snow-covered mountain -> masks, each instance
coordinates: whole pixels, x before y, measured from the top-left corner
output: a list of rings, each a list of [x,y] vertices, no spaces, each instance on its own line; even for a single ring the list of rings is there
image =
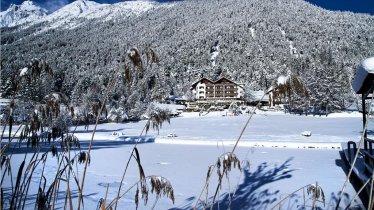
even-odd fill
[[[1,30],[1,54],[2,70],[0,80],[0,91],[4,97],[12,97],[13,91],[11,83],[14,74],[18,77],[25,64],[34,59],[46,60],[56,73],[52,82],[48,77],[38,93],[39,99],[45,96],[50,88],[64,93],[78,103],[93,84],[105,84],[117,70],[122,72],[124,66],[133,66],[127,54],[128,50],[134,47],[138,48],[142,56],[144,65],[149,64],[142,77],[138,75],[140,71],[132,71],[131,81],[121,81],[116,88],[110,103],[125,105],[126,109],[135,111],[134,116],[141,112],[143,103],[164,98],[167,94],[176,95],[189,94],[190,85],[202,76],[214,80],[223,76],[244,85],[247,90],[265,90],[281,75],[298,75],[310,91],[310,103],[323,105],[330,102],[329,109],[342,109],[354,100],[350,82],[361,59],[374,55],[374,16],[344,12],[331,12],[310,4],[303,0],[284,0],[274,1],[252,0],[230,0],[178,1],[171,3],[156,3],[141,1],[124,2],[110,5],[102,5],[81,0],[73,3],[43,18],[43,22],[37,24]],[[150,48],[159,59],[159,63],[153,65],[146,60],[152,54]],[[301,107],[308,101],[300,96],[295,106]],[[23,95],[33,97],[37,94],[30,88]],[[76,5],[78,10],[68,9],[72,5]],[[59,27],[54,30],[47,30],[53,27]]]
[[[47,20],[56,19],[71,18],[79,16],[83,14],[89,13],[96,10],[98,8],[104,6],[104,5],[98,3],[93,1],[85,0],[77,0],[61,8],[48,16]]]
[[[45,29],[62,27],[65,28],[74,28],[82,24],[82,19],[100,19],[101,21],[105,21],[123,17],[127,17],[131,15],[138,15],[148,10],[159,6],[159,3],[150,1],[129,1],[112,4],[101,4],[93,1],[85,0],[77,0],[46,16],[46,12],[41,16],[34,17],[35,15],[28,17],[24,15],[17,15],[18,19],[10,19],[9,16],[19,9],[13,7],[12,5],[7,11],[1,13],[1,23],[0,27],[6,27],[19,25],[27,22],[29,26],[38,23],[45,22]],[[35,5],[30,1],[25,1],[21,6],[16,7],[21,7],[24,5]],[[47,11],[39,7],[37,7],[42,11]]]
[[[46,25],[50,25],[50,26],[46,28],[55,28],[64,26],[70,28],[79,25],[77,19],[80,18],[85,18],[90,14],[91,14],[95,13],[101,9],[106,10],[102,8],[109,5],[103,4],[101,4],[93,1],[85,0],[77,0],[67,5],[52,13],[44,18],[37,21],[35,22],[48,22],[50,23]]]
[[[145,1],[132,1],[122,2],[114,4],[102,4],[87,0],[78,0],[61,8],[53,13],[38,21],[39,22],[50,22],[45,26],[48,28],[56,28],[60,27],[67,28],[74,28],[82,24],[82,19],[97,19],[102,21],[106,21],[117,18],[126,17],[132,15],[139,15],[139,14],[157,6],[159,4],[155,2]]]
[[[32,1],[26,0],[28,1],[24,1],[21,5],[18,5],[12,4],[7,10],[0,13],[0,27],[9,27],[19,25],[26,23],[31,23],[36,21],[46,16],[47,16],[48,11],[45,9],[37,5]]]

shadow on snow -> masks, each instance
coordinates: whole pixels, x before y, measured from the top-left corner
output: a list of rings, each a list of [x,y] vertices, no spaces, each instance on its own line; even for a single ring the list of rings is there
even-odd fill
[[[129,145],[127,146],[133,147],[133,145],[136,142],[132,140],[131,142],[123,140],[95,140],[94,139],[93,144],[91,149],[94,150],[100,149],[117,148],[120,146],[124,146]],[[6,152],[7,153],[18,154],[31,153],[35,151],[35,148],[30,147],[32,146],[27,146],[27,142],[12,142]],[[60,142],[56,141],[55,142],[51,141],[51,143],[45,142],[43,142],[39,143],[40,148],[40,152],[44,152],[49,151],[54,144],[58,149],[60,153],[62,150],[60,144]],[[89,149],[89,141],[85,140],[81,141],[80,142],[80,150],[84,151]],[[144,136],[142,136],[140,140],[145,139],[153,138],[153,142],[154,141],[154,137]],[[127,136],[132,139],[136,139],[138,137],[132,136]],[[142,141],[139,143],[152,143],[152,141],[146,142]],[[79,150],[78,148],[72,147],[72,150]]]
[[[239,185],[234,193],[226,193],[221,196],[218,202],[214,205],[214,209],[251,209],[255,210],[260,209],[269,209],[275,202],[279,196],[279,190],[274,190],[266,189],[266,185],[283,179],[288,179],[292,177],[291,173],[295,170],[289,169],[290,161],[294,158],[290,158],[281,165],[274,167],[265,162],[265,163],[260,164],[254,172],[252,172],[248,169],[243,170],[244,178],[243,182]],[[186,200],[187,204],[183,207],[179,208],[173,208],[170,210],[182,210],[193,209],[194,205],[195,197],[191,197]],[[197,209],[203,209],[202,204],[199,204]],[[210,204],[208,204],[208,209],[210,208]],[[209,199],[212,200],[212,197]]]

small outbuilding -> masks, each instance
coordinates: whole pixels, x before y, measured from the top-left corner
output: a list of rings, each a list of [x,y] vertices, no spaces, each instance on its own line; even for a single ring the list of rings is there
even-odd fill
[[[373,148],[374,140],[369,138],[367,134],[367,117],[368,111],[366,108],[366,100],[372,100],[372,95],[374,88],[374,57],[366,59],[362,61],[356,73],[356,75],[351,86],[356,93],[361,95],[362,105],[362,123],[363,127],[362,134],[361,143],[359,144],[353,141],[349,141],[346,146],[343,144],[343,150],[345,159],[352,171],[361,183],[362,184],[367,183],[367,181],[373,177],[374,169],[374,152]],[[364,196],[364,199],[374,193],[370,185],[366,185],[366,194],[360,196]],[[363,148],[359,146],[363,144]],[[368,207],[370,204],[367,204]]]

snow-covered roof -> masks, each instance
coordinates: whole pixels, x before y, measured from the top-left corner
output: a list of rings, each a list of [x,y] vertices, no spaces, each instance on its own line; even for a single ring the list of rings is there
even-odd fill
[[[259,91],[252,91],[250,92],[253,97],[254,98],[250,101],[260,101],[267,102],[269,101],[269,97],[267,93],[266,95],[265,92],[261,90]],[[264,96],[265,93],[265,98]]]
[[[288,77],[282,75],[278,77],[277,80],[277,85],[283,85],[287,82],[288,78]]]
[[[371,90],[374,85],[374,57],[370,57],[362,61],[358,69],[355,77],[352,83],[353,90],[358,94],[366,93]]]
[[[178,101],[184,100],[188,100],[188,98],[184,96],[181,96],[171,95],[167,97],[169,100],[177,100],[175,101],[180,100]]]
[[[20,72],[19,76],[21,77],[27,74],[28,68],[26,67],[21,69],[20,68]]]
[[[222,80],[226,80],[234,84],[243,88],[243,84],[239,84],[231,80],[226,78],[227,77],[222,77],[219,79],[215,81],[208,79],[204,77],[200,79],[192,84],[190,89],[194,89],[198,83],[204,80],[208,80],[207,81],[213,84],[220,83]]]
[[[167,110],[168,110],[172,113],[178,112],[176,111],[178,110],[182,110],[186,107],[183,105],[169,104],[153,103],[154,106],[160,109]]]

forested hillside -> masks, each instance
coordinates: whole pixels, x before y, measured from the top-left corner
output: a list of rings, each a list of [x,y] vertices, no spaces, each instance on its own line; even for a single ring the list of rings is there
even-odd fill
[[[354,97],[350,84],[360,60],[374,55],[374,17],[369,15],[326,11],[301,0],[279,0],[273,1],[251,0],[192,0],[176,2],[164,7],[158,7],[137,15],[108,20],[82,18],[79,26],[70,29],[62,28],[46,29],[49,23],[40,23],[26,28],[21,26],[1,29],[1,89],[2,97],[11,97],[14,80],[19,80],[21,69],[30,65],[33,60],[45,61],[54,72],[53,76],[45,75],[42,81],[27,90],[22,91],[23,97],[30,94],[34,100],[40,100],[49,91],[63,92],[76,104],[84,103],[92,95],[103,94],[111,76],[119,77],[116,87],[110,95],[110,104],[114,107],[122,107],[137,114],[142,111],[148,102],[162,99],[169,95],[187,95],[191,84],[202,76],[214,79],[225,76],[237,82],[246,84],[246,89],[261,90],[269,87],[274,79],[281,75],[295,75],[301,78],[308,89],[310,104],[328,106],[340,110],[353,101]],[[142,67],[136,66],[128,52],[132,48],[137,48],[142,57]]]

